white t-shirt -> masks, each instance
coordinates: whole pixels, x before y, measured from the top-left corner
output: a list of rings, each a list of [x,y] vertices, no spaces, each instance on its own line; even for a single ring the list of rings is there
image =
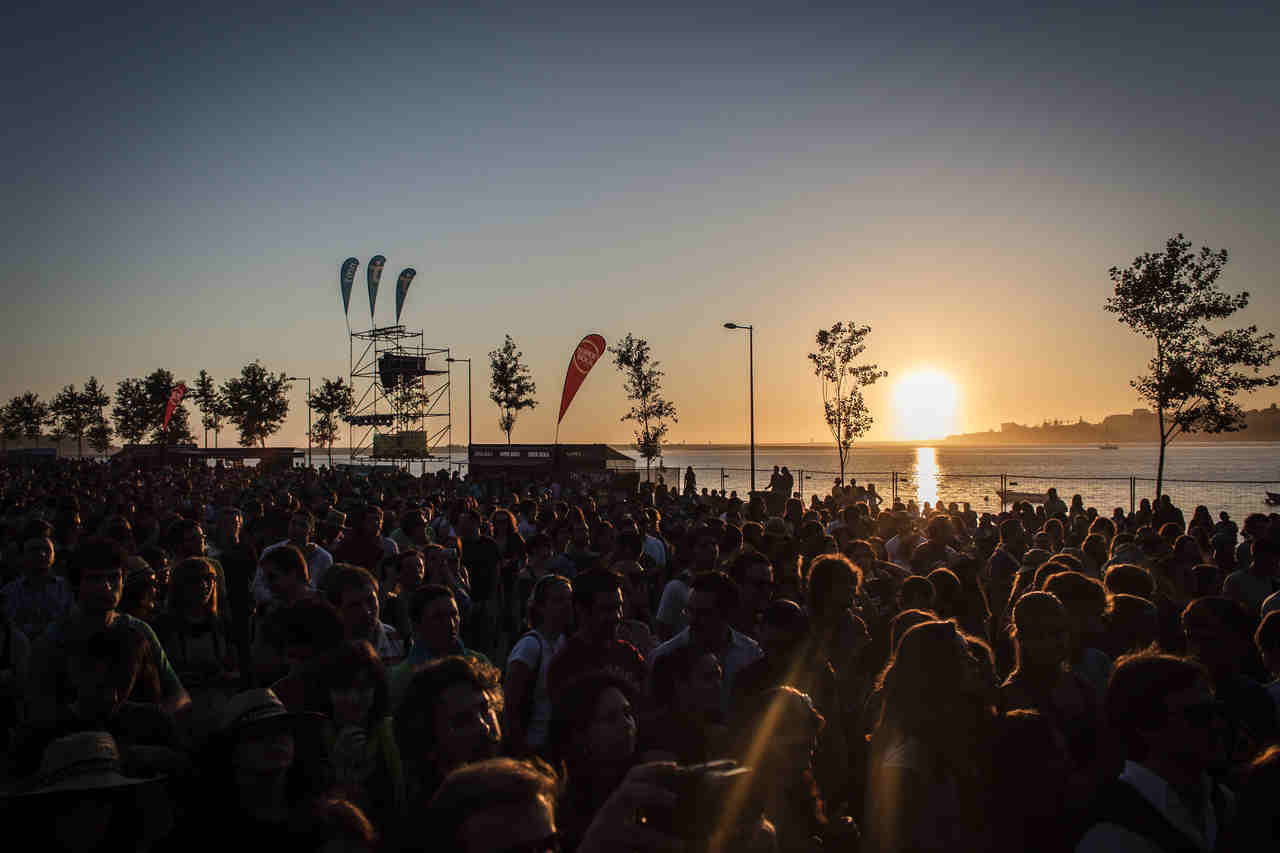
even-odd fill
[[[507,663],[508,669],[513,661],[519,661],[532,669],[537,668],[537,677],[534,687],[532,712],[526,734],[526,739],[531,748],[542,750],[547,744],[552,705],[547,686],[547,675],[550,661],[564,646],[565,638],[562,634],[554,643],[540,632],[535,630],[527,633],[516,643],[509,655]]]

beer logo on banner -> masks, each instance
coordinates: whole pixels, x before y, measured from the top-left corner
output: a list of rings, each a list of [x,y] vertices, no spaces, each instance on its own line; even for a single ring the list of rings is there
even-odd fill
[[[574,364],[577,370],[585,376],[599,359],[603,353],[592,338],[588,337],[581,342],[574,355]]]
[[[349,303],[359,262],[357,258],[351,257],[344,261],[341,267],[340,278],[340,288],[343,301],[344,310],[344,314],[349,313]]]

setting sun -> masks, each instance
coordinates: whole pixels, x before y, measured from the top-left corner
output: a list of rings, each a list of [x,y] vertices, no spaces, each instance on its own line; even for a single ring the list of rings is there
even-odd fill
[[[936,369],[926,368],[911,371],[896,382],[893,393],[896,438],[900,440],[940,439],[955,431],[955,417],[958,399],[958,391],[954,382],[947,376]]]

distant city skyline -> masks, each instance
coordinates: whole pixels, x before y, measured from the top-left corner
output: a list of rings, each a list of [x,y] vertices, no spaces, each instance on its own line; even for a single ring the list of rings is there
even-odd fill
[[[747,336],[721,328],[728,321],[754,325],[757,442],[828,442],[819,386],[806,359],[816,331],[842,319],[872,325],[865,358],[890,372],[866,397],[877,422],[867,440],[891,440],[923,431],[899,393],[903,378],[936,371],[955,395],[950,433],[1125,412],[1141,404],[1128,382],[1144,370],[1151,350],[1101,307],[1112,289],[1106,270],[1161,247],[1172,233],[1232,253],[1221,286],[1253,297],[1231,324],[1274,328],[1280,313],[1280,169],[1280,89],[1275,60],[1280,8],[1242,4],[1203,9],[1101,4],[1042,11],[1000,2],[961,10],[921,7],[647,5],[624,10],[556,3],[520,7],[397,5],[373,11],[216,5],[97,11],[44,6],[10,13],[1,82],[14,118],[0,148],[7,162],[4,290],[11,308],[0,316],[0,402],[29,389],[45,398],[94,374],[105,386],[163,367],[191,383],[203,367],[221,384],[255,358],[271,371],[314,378],[347,376],[348,346],[337,277],[344,257],[361,260],[349,311],[352,328],[367,327],[364,267],[375,253],[387,256],[376,323],[392,322],[396,274],[417,269],[401,321],[472,364],[476,442],[502,441],[488,393],[487,354],[511,334],[537,381],[539,407],[519,414],[513,441],[551,442],[566,363],[584,333],[647,338],[679,415],[670,442],[747,442]],[[595,366],[560,428],[560,441],[630,443],[621,380],[606,356]],[[289,420],[271,444],[305,446],[305,383],[295,383]],[[465,368],[454,375],[453,443],[466,443]],[[1274,394],[1241,399],[1244,408],[1266,407]],[[946,420],[931,410],[926,433]]]

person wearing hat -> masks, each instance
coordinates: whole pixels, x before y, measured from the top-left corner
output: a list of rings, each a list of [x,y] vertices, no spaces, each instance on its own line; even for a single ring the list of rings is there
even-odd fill
[[[111,733],[87,730],[59,738],[46,747],[37,775],[4,800],[2,811],[7,833],[12,840],[37,838],[59,850],[76,851],[147,849],[166,834],[172,824],[168,799],[156,780],[128,777],[121,772],[121,753]]]
[[[263,850],[291,849],[295,818],[328,786],[329,774],[325,768],[321,715],[308,712],[290,712],[270,689],[253,689],[234,695],[223,708],[216,731],[200,757],[201,781],[186,820],[176,830],[172,839],[185,850],[226,851],[247,842]]]

